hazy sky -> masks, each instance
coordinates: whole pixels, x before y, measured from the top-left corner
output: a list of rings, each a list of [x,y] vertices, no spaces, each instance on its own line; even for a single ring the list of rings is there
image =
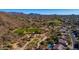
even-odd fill
[[[4,12],[18,12],[27,13],[25,14],[31,13],[44,14],[56,14],[65,15],[74,14],[78,14],[79,16],[79,9],[0,9],[0,13],[1,11]]]

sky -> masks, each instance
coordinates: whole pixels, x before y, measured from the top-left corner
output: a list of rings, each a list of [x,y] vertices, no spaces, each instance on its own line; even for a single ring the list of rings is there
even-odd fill
[[[31,13],[43,14],[48,15],[54,14],[61,15],[68,15],[72,14],[79,15],[79,9],[0,9],[0,12],[16,12],[28,14]]]

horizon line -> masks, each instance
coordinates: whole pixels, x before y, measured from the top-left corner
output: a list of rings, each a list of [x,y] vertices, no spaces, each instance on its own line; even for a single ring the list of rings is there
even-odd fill
[[[48,14],[36,13],[30,13],[18,12],[12,12],[0,11],[1,14],[1,12],[6,13],[16,13],[21,14],[25,14],[36,15],[34,14],[41,15],[79,15],[79,14],[55,14],[51,13],[53,14]]]

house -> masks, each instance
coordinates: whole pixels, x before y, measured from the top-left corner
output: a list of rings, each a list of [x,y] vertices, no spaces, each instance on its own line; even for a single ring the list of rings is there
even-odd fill
[[[52,48],[58,50],[63,50],[65,47],[61,44],[57,44]]]
[[[64,35],[61,36],[62,39],[66,39],[66,36]]]
[[[66,40],[60,39],[59,38],[59,43],[66,47],[68,44]]]

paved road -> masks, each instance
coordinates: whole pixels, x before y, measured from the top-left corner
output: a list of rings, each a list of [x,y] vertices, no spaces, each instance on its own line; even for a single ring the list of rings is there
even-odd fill
[[[71,38],[72,44],[72,48],[70,49],[74,49],[74,46],[76,42],[76,39],[71,30],[69,30],[69,34]]]

